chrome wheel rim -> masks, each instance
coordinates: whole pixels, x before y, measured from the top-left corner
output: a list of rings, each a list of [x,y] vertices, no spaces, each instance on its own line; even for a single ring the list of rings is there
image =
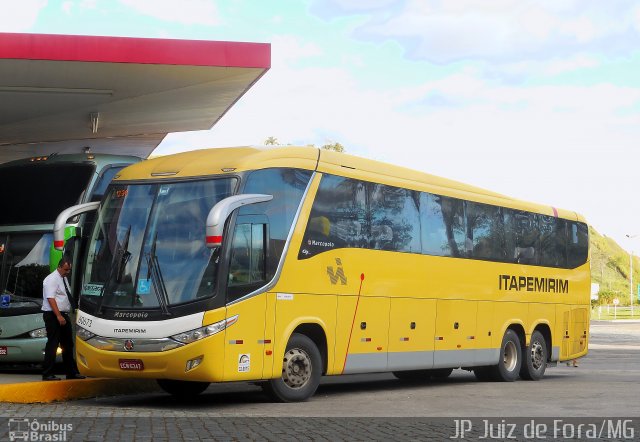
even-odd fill
[[[309,382],[312,372],[311,360],[309,356],[304,350],[296,348],[297,349],[290,349],[285,355],[283,363],[282,379],[288,387],[297,389],[302,388]]]
[[[531,343],[531,362],[532,366],[535,370],[539,370],[546,362],[544,357],[544,353],[542,345],[537,341]]]
[[[517,351],[516,347],[514,343],[510,341],[511,342],[507,342],[504,348],[504,352],[503,363],[505,368],[508,372],[512,372],[515,368],[517,364]]]

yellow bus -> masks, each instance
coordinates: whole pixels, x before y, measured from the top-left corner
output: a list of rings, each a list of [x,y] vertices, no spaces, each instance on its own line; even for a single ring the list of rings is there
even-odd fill
[[[446,377],[456,368],[472,370],[480,380],[541,379],[547,366],[587,354],[590,277],[588,229],[584,219],[574,212],[525,202],[454,181],[345,154],[305,147],[264,149],[243,147],[193,151],[154,159],[125,168],[112,182],[99,206],[94,231],[89,232],[77,325],[77,362],[84,375],[157,379],[163,389],[174,395],[197,395],[212,382],[259,381],[277,401],[302,401],[313,395],[323,375],[381,372],[393,372],[400,380]],[[61,213],[57,225],[88,208],[76,207]],[[58,229],[53,239],[62,239]]]

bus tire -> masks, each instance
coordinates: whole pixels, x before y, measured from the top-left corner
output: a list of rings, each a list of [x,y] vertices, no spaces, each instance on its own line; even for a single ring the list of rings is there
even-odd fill
[[[520,373],[521,378],[536,381],[541,379],[544,375],[546,368],[548,357],[548,351],[545,338],[537,329],[531,336],[530,343],[526,348]]]
[[[495,366],[493,366],[493,376],[496,381],[511,382],[518,379],[522,363],[522,348],[518,336],[514,330],[508,329],[503,338],[500,350],[500,356],[499,363]]]
[[[431,370],[425,370],[418,370],[396,371],[391,372],[393,375],[400,380],[413,382],[420,381],[428,381],[431,376]]]
[[[283,359],[282,374],[280,378],[272,379],[264,384],[264,389],[276,402],[298,402],[307,400],[314,394],[319,384],[322,373],[322,357],[315,343],[309,337],[294,332],[289,340]]]
[[[182,398],[190,398],[198,395],[207,389],[210,384],[211,383],[207,382],[185,381],[165,379],[158,379],[157,382],[161,389],[175,397]]]

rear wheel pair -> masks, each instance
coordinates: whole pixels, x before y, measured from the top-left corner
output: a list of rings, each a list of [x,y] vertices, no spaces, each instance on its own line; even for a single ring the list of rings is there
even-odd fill
[[[520,340],[517,334],[514,330],[508,329],[504,336],[500,350],[499,364],[493,366],[477,367],[474,370],[475,376],[480,380],[484,381],[491,380],[509,382],[514,381],[519,377],[530,380],[538,380],[542,378],[545,372],[548,356],[548,351],[545,338],[539,331],[534,331],[531,337],[529,346],[527,346],[523,352]]]

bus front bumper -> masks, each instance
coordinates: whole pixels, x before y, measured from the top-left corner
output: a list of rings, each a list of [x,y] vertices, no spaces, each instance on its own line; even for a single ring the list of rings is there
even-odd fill
[[[95,377],[130,378],[170,379],[209,382],[220,382],[223,377],[223,368],[224,348],[221,340],[216,336],[212,336],[171,350],[154,352],[116,351],[99,349],[78,338],[76,340],[76,358],[79,371],[84,375]]]

